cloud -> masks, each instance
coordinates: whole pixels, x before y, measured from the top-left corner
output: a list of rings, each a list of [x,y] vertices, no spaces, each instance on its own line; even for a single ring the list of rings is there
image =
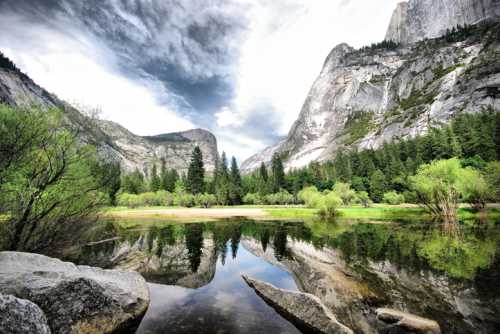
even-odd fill
[[[100,107],[105,117],[120,123],[135,133],[147,135],[183,130],[192,127],[202,127],[213,131],[219,140],[220,147],[241,160],[282,138],[296,119],[309,90],[330,50],[338,43],[345,42],[357,47],[383,39],[391,14],[398,0],[367,1],[363,0],[189,0],[64,0],[39,1],[23,0],[0,0],[0,48],[39,84],[66,100]]]

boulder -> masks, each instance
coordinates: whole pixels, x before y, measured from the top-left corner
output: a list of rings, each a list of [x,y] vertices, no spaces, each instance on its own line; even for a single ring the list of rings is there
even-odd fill
[[[47,319],[43,311],[35,304],[27,300],[17,298],[13,296],[0,294],[0,333],[9,334],[23,334],[27,333],[50,334],[51,332],[47,322]]]
[[[309,332],[331,334],[352,334],[353,331],[339,322],[331,311],[325,306],[321,302],[318,297],[311,294],[281,289],[267,283],[253,279],[243,275],[243,278],[249,286],[253,288],[260,297],[268,304],[273,307],[276,311],[296,325],[300,329]]]
[[[390,334],[400,334],[404,333],[413,334],[441,334],[441,330],[439,325],[436,321],[420,317],[415,315],[392,309],[386,308],[380,308],[376,310],[379,330],[379,333]]]
[[[131,327],[139,321],[147,310],[149,303],[149,292],[146,282],[142,276],[135,272],[108,270],[86,266],[77,266],[71,263],[36,254],[13,252],[0,252],[0,293],[8,294],[31,301],[40,307],[46,315],[50,327],[53,333],[110,333]]]

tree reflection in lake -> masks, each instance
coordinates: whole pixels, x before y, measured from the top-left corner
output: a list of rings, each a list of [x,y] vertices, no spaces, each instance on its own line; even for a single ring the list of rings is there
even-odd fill
[[[229,283],[239,280],[239,274],[253,271],[264,280],[282,284],[280,277],[299,282],[300,289],[316,294],[342,318],[357,319],[351,326],[355,328],[361,317],[368,317],[366,321],[370,324],[371,304],[400,308],[438,320],[446,333],[487,333],[497,329],[500,324],[492,314],[500,313],[498,286],[500,227],[492,222],[476,225],[469,223],[451,229],[446,226],[405,223],[370,223],[342,221],[330,224],[318,221],[296,222],[259,222],[239,220],[190,224],[165,224],[142,230],[123,230],[118,232],[118,240],[86,247],[77,254],[76,262],[138,270],[151,282],[191,288],[222,291],[236,295],[232,289],[247,289],[244,285]],[[191,302],[197,305],[194,309],[199,310],[201,300],[210,303],[200,290],[195,302],[193,293],[183,307],[190,308]],[[257,303],[246,294],[238,303]],[[330,291],[335,291],[335,303],[330,303],[332,297]],[[209,315],[214,310],[203,309]],[[228,320],[226,315],[219,320]]]

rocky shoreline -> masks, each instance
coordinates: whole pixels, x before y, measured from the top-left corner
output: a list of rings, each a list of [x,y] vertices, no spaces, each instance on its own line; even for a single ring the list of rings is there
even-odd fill
[[[139,273],[116,270],[106,270],[94,267],[82,266],[37,254],[14,252],[0,252],[0,309],[9,311],[0,313],[0,333],[67,333],[71,334],[112,333],[123,331],[138,325],[148,308],[150,300],[148,287],[144,278]]]

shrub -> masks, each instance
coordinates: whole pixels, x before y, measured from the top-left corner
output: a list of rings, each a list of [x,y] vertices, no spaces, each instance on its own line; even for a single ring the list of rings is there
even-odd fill
[[[262,200],[259,194],[255,193],[249,193],[244,196],[243,201],[245,204],[256,205],[262,204]]]
[[[333,193],[335,193],[342,201],[343,205],[348,205],[352,203],[356,197],[356,192],[352,189],[350,184],[348,183],[337,182],[334,186],[333,189]]]
[[[335,193],[331,192],[325,195],[320,195],[320,198],[316,204],[317,205],[318,213],[324,218],[330,218],[328,219],[335,218],[338,214],[338,207],[342,205],[342,201],[340,197],[338,197]]]
[[[292,204],[294,203],[294,199],[293,195],[292,195],[285,190],[281,190],[280,192],[272,194],[265,196],[265,200],[266,204],[275,205],[287,205]]]
[[[401,194],[399,194],[395,191],[392,191],[384,193],[383,198],[383,202],[389,204],[394,205],[398,205],[404,202],[405,199],[403,195]]]
[[[298,196],[301,201],[303,201],[306,206],[310,208],[316,208],[320,200],[322,195],[321,194],[317,189],[318,188],[311,186],[313,187],[308,187],[299,192]]]
[[[367,192],[365,191],[361,191],[356,193],[356,201],[364,207],[367,208],[371,206],[372,202]]]
[[[175,193],[174,201],[175,205],[181,206],[184,207],[193,207],[195,204],[195,199],[193,195],[185,192]]]
[[[209,208],[213,206],[217,201],[216,196],[212,194],[205,193],[203,194],[196,194],[194,198],[196,206],[205,208]]]

